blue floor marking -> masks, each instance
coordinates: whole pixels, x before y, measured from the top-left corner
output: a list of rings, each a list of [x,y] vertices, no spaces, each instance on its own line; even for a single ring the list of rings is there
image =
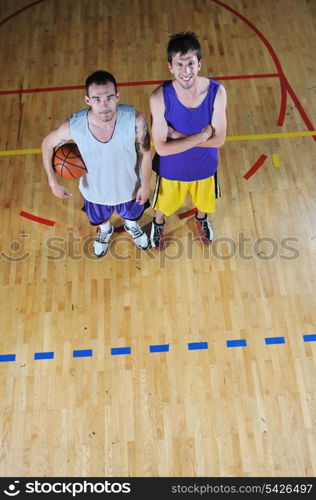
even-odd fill
[[[283,337],[268,337],[264,339],[266,340],[265,341],[266,345],[275,344],[284,344],[285,342],[285,338]]]
[[[4,355],[0,355],[0,362],[4,362],[15,361],[16,359],[16,355],[14,354],[8,354]]]
[[[246,339],[239,339],[235,340],[228,340],[226,341],[226,345],[228,348],[233,347],[240,347],[247,346],[247,342]]]
[[[305,334],[307,335],[303,335],[304,342],[316,341],[316,334]]]
[[[208,342],[195,342],[191,343],[188,343],[188,349],[191,350],[208,349]]]
[[[158,352],[168,352],[169,350],[169,344],[166,344],[162,345],[153,345],[149,346],[150,353],[151,352],[153,353]]]
[[[34,358],[35,360],[50,359],[54,359],[54,352],[37,352],[39,353],[34,353]]]
[[[84,350],[74,350],[73,353],[73,357],[92,357],[92,349],[88,349]]]
[[[149,345],[149,353],[162,352],[169,352],[170,344],[160,344],[158,345]],[[235,340],[226,340],[226,344],[227,348],[236,347],[243,347],[248,345],[246,339],[237,339]],[[111,348],[111,355],[122,355],[131,354],[132,350],[131,347],[118,347],[116,348]],[[192,342],[187,344],[188,346],[188,350],[195,350],[208,349],[208,342]],[[285,344],[285,337],[281,336],[279,337],[265,337],[265,345],[281,344]],[[54,359],[56,353],[52,352],[36,352],[34,355],[34,360],[49,359]],[[86,349],[84,350],[73,350],[73,357],[93,357],[93,349]],[[11,362],[16,361],[16,354],[0,354],[0,362]],[[316,334],[306,334],[302,336],[304,342],[312,342],[316,341]]]
[[[116,355],[131,354],[131,348],[129,347],[122,347],[120,348],[111,348],[111,355]]]

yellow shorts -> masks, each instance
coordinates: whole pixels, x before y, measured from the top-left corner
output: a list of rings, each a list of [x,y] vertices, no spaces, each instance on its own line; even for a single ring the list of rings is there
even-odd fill
[[[214,176],[201,180],[189,182],[170,180],[158,176],[153,203],[153,208],[162,212],[164,215],[169,216],[178,210],[183,204],[188,193],[190,194],[194,205],[200,212],[211,213],[215,212],[215,185]]]

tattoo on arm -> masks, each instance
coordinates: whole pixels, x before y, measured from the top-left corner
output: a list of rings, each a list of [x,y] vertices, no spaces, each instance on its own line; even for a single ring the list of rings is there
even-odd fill
[[[138,129],[137,124],[135,128],[136,132],[136,149],[139,155],[140,154],[142,150],[149,151],[150,147],[150,138],[146,121],[144,118],[142,121],[142,136],[140,140],[137,136],[138,134]]]
[[[150,138],[146,121],[144,118],[143,125],[142,143],[142,146],[147,152],[150,148]]]
[[[141,159],[142,155],[141,144],[138,142],[136,142],[135,145],[137,153],[139,159]]]

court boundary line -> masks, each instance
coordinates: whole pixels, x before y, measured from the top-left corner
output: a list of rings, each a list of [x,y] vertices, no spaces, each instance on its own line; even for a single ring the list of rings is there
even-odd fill
[[[282,126],[285,120],[286,108],[287,94],[289,94],[297,108],[300,115],[308,129],[309,130],[314,130],[314,126],[308,117],[304,109],[284,73],[282,67],[281,63],[276,53],[271,44],[259,29],[243,15],[236,10],[220,0],[210,0],[214,3],[226,9],[238,17],[254,31],[266,47],[270,54],[277,69],[280,82],[281,100],[279,115],[277,123],[278,126]],[[316,141],[316,137],[313,136],[314,141]]]
[[[104,348],[104,355],[111,354],[109,356],[132,355],[134,350],[131,346],[124,346],[122,347],[114,347]],[[38,351],[33,353],[33,360],[37,361],[52,360],[56,361],[58,357],[55,351]],[[274,346],[287,345],[286,336],[275,336],[273,337],[265,337],[262,339],[265,346]],[[223,343],[225,344],[227,349],[248,347],[252,347],[248,343],[247,339],[226,339]],[[209,350],[209,341],[196,341],[194,342],[186,342],[187,350],[192,351],[205,351]],[[168,343],[166,344],[162,344],[148,345],[148,350],[149,354],[160,353],[167,353],[171,352],[172,343]],[[72,358],[95,358],[95,350],[92,348],[84,349],[72,349]],[[0,363],[9,362],[17,362],[17,353],[11,353],[9,354],[0,354]],[[302,341],[305,343],[316,342],[316,334],[302,334]]]
[[[268,156],[264,154],[263,153],[251,167],[243,176],[243,178],[247,180],[254,175],[257,171],[264,163],[268,157]]]
[[[84,90],[86,86],[82,85],[75,85],[71,86],[42,87],[36,88],[38,87],[27,89],[18,89],[0,90],[0,95],[6,95],[36,93],[41,93],[59,91],[80,90]],[[277,78],[279,77],[278,73],[264,73],[262,74],[236,75],[218,76],[214,76],[208,77],[214,80],[222,81],[227,80],[257,79],[272,78]],[[117,87],[125,87],[153,85],[157,85],[161,84],[166,80],[151,80],[147,81],[118,82],[117,83]]]
[[[268,50],[278,71],[277,75],[280,81],[281,95],[281,102],[279,116],[277,123],[280,127],[284,122],[285,118],[287,94],[289,94],[297,108],[302,119],[309,130],[314,130],[314,128],[298,98],[285,75],[283,71],[281,63],[271,44],[259,29],[241,13],[220,0],[211,0],[212,2],[229,11],[238,17],[254,31],[264,44]],[[6,18],[0,21],[0,26],[4,25],[9,20],[32,7],[46,1],[44,0],[37,0],[13,13]],[[23,89],[18,90],[20,91],[12,91],[15,93],[22,93]],[[8,91],[0,91],[2,95]],[[316,137],[313,136],[314,141],[316,141]],[[140,83],[134,82],[136,85]]]
[[[252,134],[246,135],[228,136],[225,138],[225,142],[233,142],[259,140],[268,140],[288,138],[309,137],[316,137],[316,130],[312,130],[310,131],[305,131],[283,132],[272,133],[264,134]],[[24,155],[35,154],[39,154],[43,151],[39,148],[30,148],[32,149],[10,150],[6,150],[0,151],[0,157],[9,156]],[[150,144],[153,145],[153,143]]]
[[[24,211],[22,211],[18,214],[21,216],[28,219],[45,225],[50,226],[54,226],[56,223],[56,221],[51,220],[40,217]]]
[[[45,1],[46,0],[37,0],[27,5],[16,11],[4,19],[2,20],[0,20],[0,26],[1,26],[14,17],[23,12],[36,5],[41,3]]]

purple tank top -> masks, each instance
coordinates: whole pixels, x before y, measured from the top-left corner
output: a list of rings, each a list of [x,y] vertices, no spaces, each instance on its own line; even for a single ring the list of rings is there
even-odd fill
[[[171,180],[186,181],[192,181],[205,179],[214,175],[217,169],[218,161],[218,148],[211,148],[195,147],[181,153],[164,156],[155,155],[153,163],[153,167],[157,174],[164,178]],[[178,99],[171,80],[163,83],[163,91],[165,106],[165,116],[167,123],[177,131],[188,135],[192,135],[200,132],[202,128],[211,123],[213,111],[214,100],[220,84],[214,80],[210,80],[210,85],[206,96],[201,104],[196,108],[191,109],[184,106]]]

